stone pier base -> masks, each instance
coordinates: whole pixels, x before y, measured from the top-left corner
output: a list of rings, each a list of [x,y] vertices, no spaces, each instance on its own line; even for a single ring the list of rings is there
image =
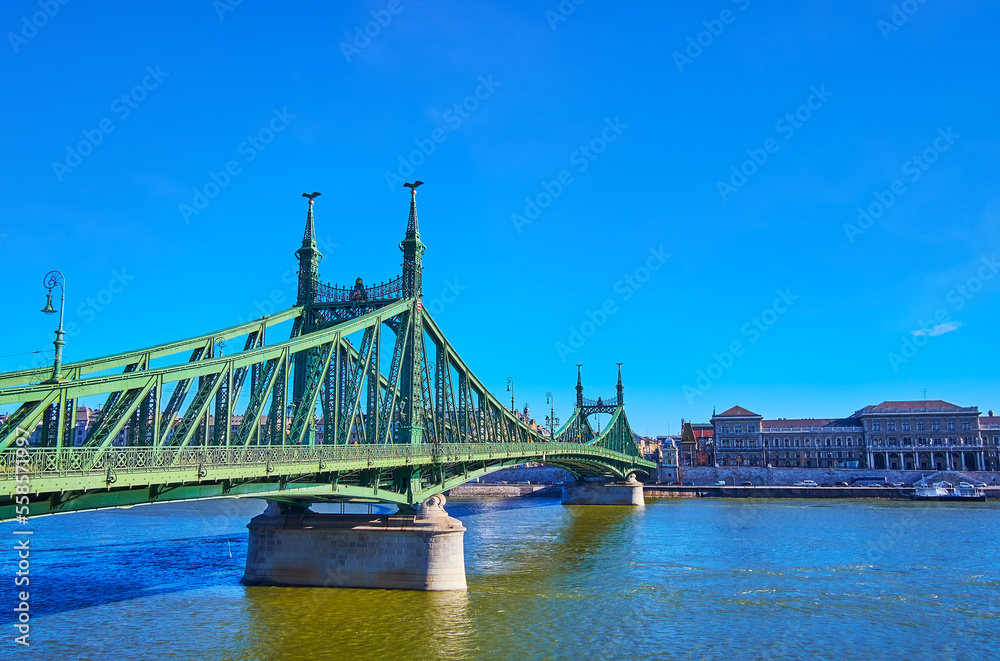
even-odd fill
[[[563,485],[562,492],[562,504],[569,505],[611,505],[644,506],[643,487],[632,475],[627,482],[616,483],[586,482],[582,481]]]
[[[305,507],[294,507],[272,501],[265,512],[251,520],[247,527],[250,532],[244,582],[251,585],[338,587],[427,590],[466,590],[464,560],[464,527],[460,521],[447,515],[443,508],[444,496],[435,496],[422,505],[418,514],[371,515],[315,513]]]

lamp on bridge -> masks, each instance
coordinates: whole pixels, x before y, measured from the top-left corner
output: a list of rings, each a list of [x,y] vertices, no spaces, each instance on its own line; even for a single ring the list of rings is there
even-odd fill
[[[546,416],[546,421],[549,426],[550,432],[550,437],[553,441],[555,438],[556,428],[558,427],[559,421],[554,414],[554,396],[550,391],[545,393],[546,399],[546,403],[550,404],[550,416]]]
[[[58,329],[56,331],[55,349],[53,371],[52,378],[45,383],[59,383],[61,374],[62,348],[65,343],[63,339],[64,333],[63,327],[65,303],[65,278],[61,272],[54,270],[48,273],[43,279],[43,284],[47,289],[45,307],[40,311],[46,314],[53,314],[58,311],[52,307],[52,289],[58,286],[61,292]]]
[[[507,377],[506,381],[507,387],[506,391],[511,393],[511,412],[516,415],[515,405],[514,386],[514,381],[512,377]]]

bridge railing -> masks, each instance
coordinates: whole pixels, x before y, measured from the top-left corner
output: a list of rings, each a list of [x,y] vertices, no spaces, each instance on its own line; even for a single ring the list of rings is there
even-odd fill
[[[399,275],[396,279],[363,288],[363,300],[381,300],[402,298],[403,277]],[[331,303],[355,300],[355,291],[353,286],[344,287],[316,282],[317,301]]]
[[[624,454],[589,444],[556,442],[550,443],[522,443],[339,445],[242,446],[201,446],[181,448],[115,447],[102,450],[95,448],[56,449],[40,448],[19,455],[13,450],[0,452],[0,481],[11,480],[17,475],[27,474],[32,480],[47,478],[102,474],[132,473],[263,467],[265,473],[284,472],[278,467],[293,465],[320,471],[337,470],[336,464],[350,463],[371,466],[388,462],[399,463],[456,462],[484,458],[524,457],[526,461],[544,459],[546,455],[559,456],[570,454],[624,461],[635,459]]]

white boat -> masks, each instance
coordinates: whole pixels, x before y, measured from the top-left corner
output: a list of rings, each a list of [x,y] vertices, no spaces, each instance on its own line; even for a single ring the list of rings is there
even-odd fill
[[[933,485],[915,485],[913,500],[956,501],[985,501],[986,497],[983,489],[972,486],[961,485],[957,488],[947,482],[939,482]]]

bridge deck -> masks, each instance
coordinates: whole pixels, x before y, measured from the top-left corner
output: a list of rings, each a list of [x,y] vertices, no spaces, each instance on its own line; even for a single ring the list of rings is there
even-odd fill
[[[647,472],[656,465],[630,455],[591,444],[554,442],[475,444],[294,445],[278,446],[156,448],[114,447],[101,451],[91,448],[11,450],[0,452],[0,521],[22,516],[192,498],[257,495],[293,499],[382,501],[409,504],[498,469],[530,461],[544,461],[582,475],[621,477],[633,471]],[[402,488],[387,483],[397,469],[405,469],[416,474],[417,484]],[[24,510],[16,501],[18,484],[27,485],[30,502]]]

